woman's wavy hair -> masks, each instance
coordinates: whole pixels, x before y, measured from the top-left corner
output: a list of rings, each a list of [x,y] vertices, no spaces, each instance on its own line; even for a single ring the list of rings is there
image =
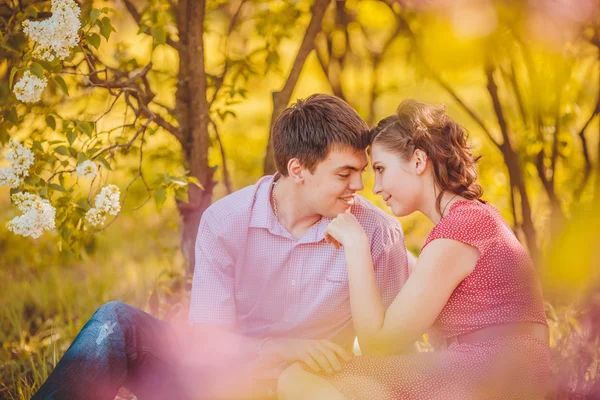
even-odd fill
[[[409,99],[402,102],[398,107],[394,115],[384,118],[371,131],[371,145],[375,144],[402,157],[406,161],[410,160],[416,149],[424,151],[432,163],[435,183],[440,191],[437,197],[437,210],[441,213],[441,201],[444,191],[455,193],[469,200],[478,199],[482,196],[483,190],[477,182],[477,171],[476,164],[481,156],[474,157],[467,142],[468,136],[466,130],[448,116],[444,106],[431,106],[416,100]]]

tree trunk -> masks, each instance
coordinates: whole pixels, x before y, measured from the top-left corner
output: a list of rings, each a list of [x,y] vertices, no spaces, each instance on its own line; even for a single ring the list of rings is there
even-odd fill
[[[202,0],[181,0],[178,9],[177,21],[180,41],[179,57],[180,61],[178,77],[178,87],[176,95],[176,109],[180,129],[185,141],[183,148],[186,163],[191,175],[197,178],[203,187],[202,189],[192,184],[188,191],[188,203],[178,202],[178,208],[183,220],[182,239],[182,250],[189,264],[190,271],[194,270],[195,256],[195,244],[198,227],[202,214],[211,204],[214,185],[213,176],[214,171],[208,163],[209,133],[208,129],[209,119],[209,104],[206,97],[207,87],[204,60],[204,46],[203,39],[205,10],[206,2]]]
[[[524,177],[524,173],[517,154],[512,146],[508,126],[498,93],[498,89],[493,76],[494,70],[493,64],[488,60],[485,66],[485,73],[488,81],[487,86],[502,135],[503,141],[499,146],[509,173],[510,184],[517,188],[520,195],[520,199],[522,215],[522,226],[526,241],[531,257],[536,263],[540,261],[540,253],[537,241],[537,236],[533,222],[531,208]]]
[[[273,92],[273,104],[274,106],[269,131],[269,135],[264,162],[264,173],[265,175],[274,173],[276,169],[271,141],[271,130],[280,115],[287,106],[291,99],[292,93],[299,78],[300,73],[308,56],[315,46],[315,38],[320,31],[324,15],[330,0],[316,0],[312,9],[312,17],[308,26],[289,75],[281,92]]]

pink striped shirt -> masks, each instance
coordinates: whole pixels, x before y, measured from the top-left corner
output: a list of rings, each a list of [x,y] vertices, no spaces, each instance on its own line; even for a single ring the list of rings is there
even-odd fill
[[[206,210],[202,217],[196,242],[196,265],[193,280],[189,319],[190,323],[207,324],[235,324],[240,334],[253,337],[326,338],[350,347],[355,335],[351,318],[348,281],[344,250],[335,248],[324,241],[324,231],[331,219],[324,217],[310,228],[299,241],[282,227],[273,212],[270,202],[273,176],[265,176],[256,183],[219,200]],[[359,196],[351,210],[365,230],[370,239],[376,277],[386,307],[391,303],[408,277],[407,253],[400,223],[365,199]]]

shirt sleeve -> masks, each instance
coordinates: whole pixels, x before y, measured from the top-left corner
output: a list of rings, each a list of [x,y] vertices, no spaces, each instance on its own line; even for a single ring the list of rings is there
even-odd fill
[[[409,268],[406,247],[401,225],[398,222],[389,228],[375,230],[371,244],[371,249],[373,257],[376,280],[382,297],[382,301],[386,309],[391,304],[408,278],[409,274]]]
[[[189,322],[199,324],[234,324],[236,320],[234,285],[235,281],[234,274],[234,266],[235,260],[230,249],[226,246],[226,238],[218,235],[218,224],[208,209],[201,219],[195,245],[195,268],[193,276],[191,298],[189,314]]]
[[[422,250],[435,239],[449,239],[464,243],[473,247],[479,250],[482,257],[489,247],[494,245],[495,241],[500,229],[510,232],[509,228],[503,225],[499,225],[488,211],[481,208],[482,207],[477,205],[454,212],[450,214],[439,223],[431,232]]]

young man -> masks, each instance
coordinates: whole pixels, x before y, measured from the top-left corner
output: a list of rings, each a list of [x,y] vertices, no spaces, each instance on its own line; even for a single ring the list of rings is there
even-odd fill
[[[408,276],[408,260],[401,227],[399,222],[356,194],[363,188],[362,172],[367,166],[368,127],[355,111],[339,98],[320,94],[299,101],[283,112],[273,128],[272,137],[278,174],[261,178],[257,183],[217,201],[203,213],[196,244],[196,260],[189,317],[193,332],[183,332],[126,304],[115,302],[102,306],[87,323],[34,399],[112,399],[122,384],[141,398],[257,398],[274,396],[278,374],[290,363],[303,361],[314,369],[332,373],[351,357],[350,350],[355,335],[351,321],[348,280],[343,249],[336,249],[324,241],[324,231],[330,220],[340,213],[352,211],[369,235],[379,289],[387,306],[393,300]]]

